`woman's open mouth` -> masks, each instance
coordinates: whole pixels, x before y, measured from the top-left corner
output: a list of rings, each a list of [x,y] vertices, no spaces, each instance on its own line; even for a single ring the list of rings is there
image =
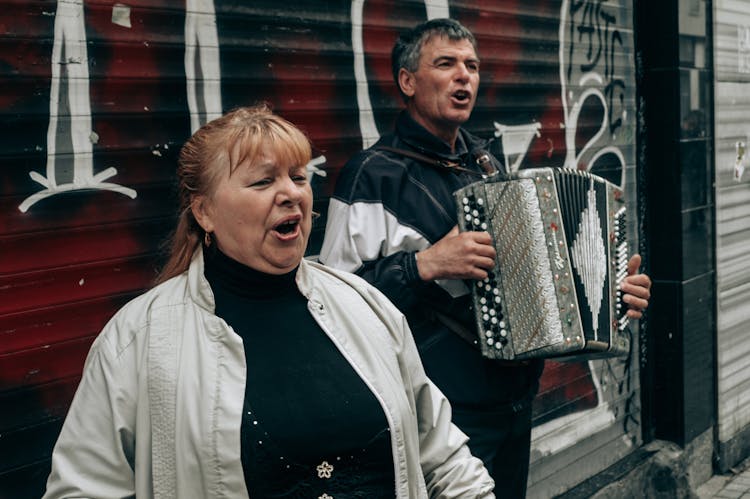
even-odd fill
[[[283,240],[287,240],[295,238],[299,234],[300,228],[300,219],[295,218],[293,219],[286,220],[273,227],[273,231],[278,235],[276,236]]]

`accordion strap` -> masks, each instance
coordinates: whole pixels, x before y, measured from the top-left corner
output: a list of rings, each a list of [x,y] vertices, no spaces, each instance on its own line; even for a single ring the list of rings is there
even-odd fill
[[[454,333],[477,349],[481,351],[476,334],[475,334],[458,321],[447,315],[438,311],[431,307],[425,307],[427,317],[441,323]],[[493,363],[504,366],[513,367],[526,366],[530,364],[530,360],[513,360],[493,359]]]
[[[478,340],[475,333],[473,333],[466,327],[458,321],[451,317],[429,306],[425,308],[427,317],[441,323],[453,332],[479,350]]]
[[[442,170],[446,171],[466,173],[482,177],[493,174],[495,170],[488,157],[484,158],[486,154],[477,159],[477,163],[485,170],[485,174],[480,172],[463,167],[459,162],[431,157],[417,152],[404,149],[387,146],[378,146],[377,149],[388,151],[408,157],[429,165]]]

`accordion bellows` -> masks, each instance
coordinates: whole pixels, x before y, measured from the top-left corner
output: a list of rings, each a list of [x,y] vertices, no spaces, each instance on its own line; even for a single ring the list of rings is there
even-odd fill
[[[462,231],[485,230],[492,236],[498,259],[487,279],[475,282],[471,289],[478,335],[477,342],[486,358],[511,360],[516,359],[563,357],[591,358],[624,355],[629,352],[630,340],[626,310],[618,286],[627,274],[626,209],[621,189],[596,175],[567,169],[538,168],[522,170],[505,178],[492,177],[467,186],[455,192],[459,213],[459,227]]]

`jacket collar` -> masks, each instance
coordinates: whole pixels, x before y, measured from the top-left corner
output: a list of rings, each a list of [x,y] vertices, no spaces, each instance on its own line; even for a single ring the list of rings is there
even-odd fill
[[[457,161],[460,157],[473,150],[486,147],[486,141],[473,136],[460,127],[456,142],[456,151],[452,152],[449,144],[431,133],[413,119],[405,109],[400,113],[395,126],[397,135],[406,143],[414,149],[430,156],[453,161]]]
[[[187,274],[188,280],[188,292],[195,303],[199,306],[213,313],[215,312],[215,299],[209,283],[204,274],[204,258],[202,246],[199,244],[193,255]]]
[[[199,245],[194,254],[190,265],[187,272],[189,293],[194,302],[199,306],[214,314],[215,312],[215,298],[210,285],[204,274],[205,263],[202,245]],[[300,292],[309,299],[310,291],[313,285],[311,284],[307,261],[303,258],[300,263],[295,279]]]

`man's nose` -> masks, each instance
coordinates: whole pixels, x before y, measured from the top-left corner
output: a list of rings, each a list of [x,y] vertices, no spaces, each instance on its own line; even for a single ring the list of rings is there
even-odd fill
[[[465,64],[461,63],[457,64],[457,70],[456,79],[460,81],[468,81],[471,75],[471,74],[468,68]]]

